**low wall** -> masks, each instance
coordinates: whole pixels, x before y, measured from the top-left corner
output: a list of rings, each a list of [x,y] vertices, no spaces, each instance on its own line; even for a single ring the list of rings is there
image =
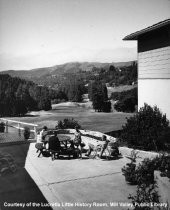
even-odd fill
[[[145,158],[150,158],[150,159],[154,158],[159,155],[159,153],[153,152],[144,151],[140,150],[135,150],[135,152],[137,152],[137,157],[144,159]],[[133,149],[126,147],[119,147],[119,149],[120,153],[124,156],[130,156],[132,151],[135,149]]]
[[[170,206],[170,182],[168,177],[161,177],[160,175],[160,171],[155,171],[154,174],[156,182],[157,182],[158,190],[160,197],[160,202],[165,203],[169,203]]]
[[[117,139],[116,138],[106,134],[96,131],[84,130],[80,130],[80,131],[82,135],[83,136],[84,136],[95,139],[96,140],[101,140],[102,136],[104,135],[106,136],[108,140],[113,141],[115,141],[116,143]],[[62,129],[57,131],[61,134],[73,134],[75,133],[75,129]]]

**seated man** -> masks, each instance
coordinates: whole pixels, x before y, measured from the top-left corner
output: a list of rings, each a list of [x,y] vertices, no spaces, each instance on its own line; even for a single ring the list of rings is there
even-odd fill
[[[51,153],[52,160],[55,159],[55,155],[57,152],[57,155],[58,159],[61,151],[61,147],[60,142],[57,136],[57,132],[54,132],[54,135],[50,136],[48,142],[48,148]]]

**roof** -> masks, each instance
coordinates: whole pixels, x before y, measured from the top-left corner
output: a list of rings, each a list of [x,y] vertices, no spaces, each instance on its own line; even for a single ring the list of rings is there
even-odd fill
[[[126,36],[126,37],[123,38],[123,40],[138,40],[138,37],[142,35],[155,30],[165,26],[170,25],[170,19],[166,19],[166,20],[159,22],[153,25],[139,31],[138,31]]]

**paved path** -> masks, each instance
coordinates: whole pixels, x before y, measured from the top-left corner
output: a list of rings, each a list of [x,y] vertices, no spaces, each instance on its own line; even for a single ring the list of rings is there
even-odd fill
[[[124,158],[117,160],[110,160],[112,161],[96,159],[95,160],[89,159],[64,159],[56,160],[52,161],[51,158],[42,157],[38,158],[36,153],[35,144],[31,143],[27,155],[25,166],[27,171],[38,186],[41,191],[50,204],[55,205],[52,209],[63,209],[67,210],[80,209],[99,209],[103,210],[116,209],[128,209],[127,203],[131,203],[127,198],[129,194],[134,192],[135,188],[136,187],[127,185],[124,178],[121,174],[121,168],[126,164],[128,160]],[[114,203],[114,205],[120,205],[117,207],[111,207],[109,203]],[[121,206],[125,204],[125,207]]]

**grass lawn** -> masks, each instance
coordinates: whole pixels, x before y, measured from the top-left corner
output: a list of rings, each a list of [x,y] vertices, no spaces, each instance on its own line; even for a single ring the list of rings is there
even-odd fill
[[[75,105],[65,105],[61,104],[63,105],[58,105],[52,110],[45,112],[46,111],[34,112],[33,115],[22,117],[17,117],[11,118],[18,121],[33,123],[38,124],[40,128],[41,127],[45,125],[48,127],[54,128],[57,123],[57,121],[62,120],[65,118],[73,118],[79,122],[83,129],[98,131],[103,132],[108,132],[121,129],[122,125],[126,123],[126,117],[129,117],[134,115],[130,113],[117,113],[119,112],[104,113],[94,112],[94,110],[90,109],[87,107]]]

